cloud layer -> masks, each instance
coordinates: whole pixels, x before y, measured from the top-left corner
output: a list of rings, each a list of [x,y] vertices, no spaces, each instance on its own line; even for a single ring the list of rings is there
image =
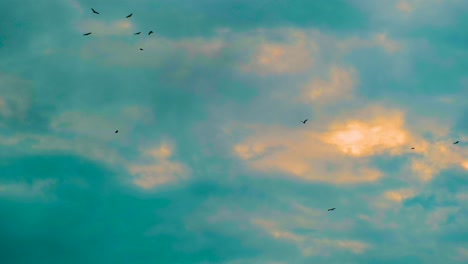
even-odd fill
[[[0,263],[162,263],[199,264],[348,263],[464,263],[468,258],[468,177],[468,91],[465,37],[467,2],[455,0],[405,1],[336,0],[324,1],[197,1],[142,1],[138,5],[79,0],[34,2],[27,0],[21,7],[8,1],[0,2],[0,10],[8,11],[0,19],[0,135]]]

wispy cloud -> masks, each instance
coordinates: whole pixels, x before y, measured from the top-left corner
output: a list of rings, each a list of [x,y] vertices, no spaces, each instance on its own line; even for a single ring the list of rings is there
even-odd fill
[[[0,197],[5,196],[9,197],[32,198],[43,198],[50,194],[48,192],[50,188],[54,186],[57,182],[53,179],[45,179],[43,180],[37,180],[32,183],[0,183]]]
[[[185,179],[189,176],[189,171],[185,164],[169,159],[173,156],[174,147],[168,143],[164,142],[159,147],[147,150],[145,155],[152,160],[146,165],[129,165],[129,171],[136,177],[134,183],[144,189],[151,189],[161,185]]]
[[[396,6],[399,11],[406,13],[412,13],[414,9],[414,8],[409,2],[402,0],[404,1],[399,1]]]

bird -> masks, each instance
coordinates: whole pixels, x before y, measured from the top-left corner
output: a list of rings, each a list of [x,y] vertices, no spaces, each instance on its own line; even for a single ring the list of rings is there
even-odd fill
[[[457,141],[452,144],[458,144],[460,142],[458,141]]]
[[[119,131],[120,130],[116,130],[115,133],[118,133]]]
[[[332,208],[328,209],[328,211],[332,211],[336,209],[337,208]]]
[[[303,120],[305,121],[300,121],[304,124],[309,120],[307,119]]]
[[[155,32],[152,31],[149,31],[148,35],[150,35]]]
[[[133,13],[132,13],[129,15],[125,17],[128,18],[132,17]]]
[[[92,10],[94,14],[99,14],[99,12],[98,12],[92,8],[90,9]]]
[[[141,49],[140,47],[140,51],[143,51],[142,47]]]
[[[411,149],[415,149],[413,146]]]
[[[85,36],[91,35],[92,32],[89,32],[84,34],[82,35]]]
[[[142,33],[140,32],[136,32],[138,33],[134,33],[134,35],[138,35]]]

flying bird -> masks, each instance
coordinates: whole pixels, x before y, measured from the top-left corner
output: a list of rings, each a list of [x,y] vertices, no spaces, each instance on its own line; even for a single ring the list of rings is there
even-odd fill
[[[82,35],[85,36],[91,35],[92,32],[89,32],[84,34]]]
[[[133,13],[132,13],[129,15],[125,17],[128,18],[132,17]]]
[[[143,51],[142,47],[141,49],[140,47],[140,51]]]
[[[329,211],[333,211],[337,208],[331,208],[329,209],[327,210]]]
[[[120,130],[116,130],[115,133],[118,133],[119,131]]]
[[[140,32],[136,32],[138,33],[134,33],[134,35],[140,35],[142,33]]]
[[[98,12],[92,8],[90,9],[92,10],[94,14],[99,14],[99,12]]]
[[[150,35],[155,32],[152,31],[149,31],[148,35]]]
[[[413,146],[411,149],[415,149]]]
[[[304,124],[309,120],[307,119],[303,120],[305,121],[300,121]]]
[[[458,144],[460,142],[458,141],[457,141],[452,144]]]

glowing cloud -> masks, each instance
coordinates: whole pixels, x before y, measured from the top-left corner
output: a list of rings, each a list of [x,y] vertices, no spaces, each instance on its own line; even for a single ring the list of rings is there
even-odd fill
[[[369,156],[389,150],[395,151],[395,148],[404,145],[408,140],[409,134],[404,128],[404,118],[403,114],[399,112],[396,112],[389,115],[378,117],[373,120],[365,122],[358,120],[351,120],[344,123],[344,125],[339,124],[333,125],[332,131],[324,135],[324,141],[334,145],[342,152],[348,155],[357,156]]]
[[[336,183],[358,183],[376,181],[382,176],[381,172],[371,167],[365,157],[385,152],[392,153],[397,153],[408,138],[408,133],[403,127],[404,119],[401,113],[388,110],[385,115],[366,120],[346,120],[334,125],[331,125],[328,132],[323,133],[275,127],[257,127],[254,135],[233,147],[233,152],[253,169],[264,172],[277,171],[306,180]]]

